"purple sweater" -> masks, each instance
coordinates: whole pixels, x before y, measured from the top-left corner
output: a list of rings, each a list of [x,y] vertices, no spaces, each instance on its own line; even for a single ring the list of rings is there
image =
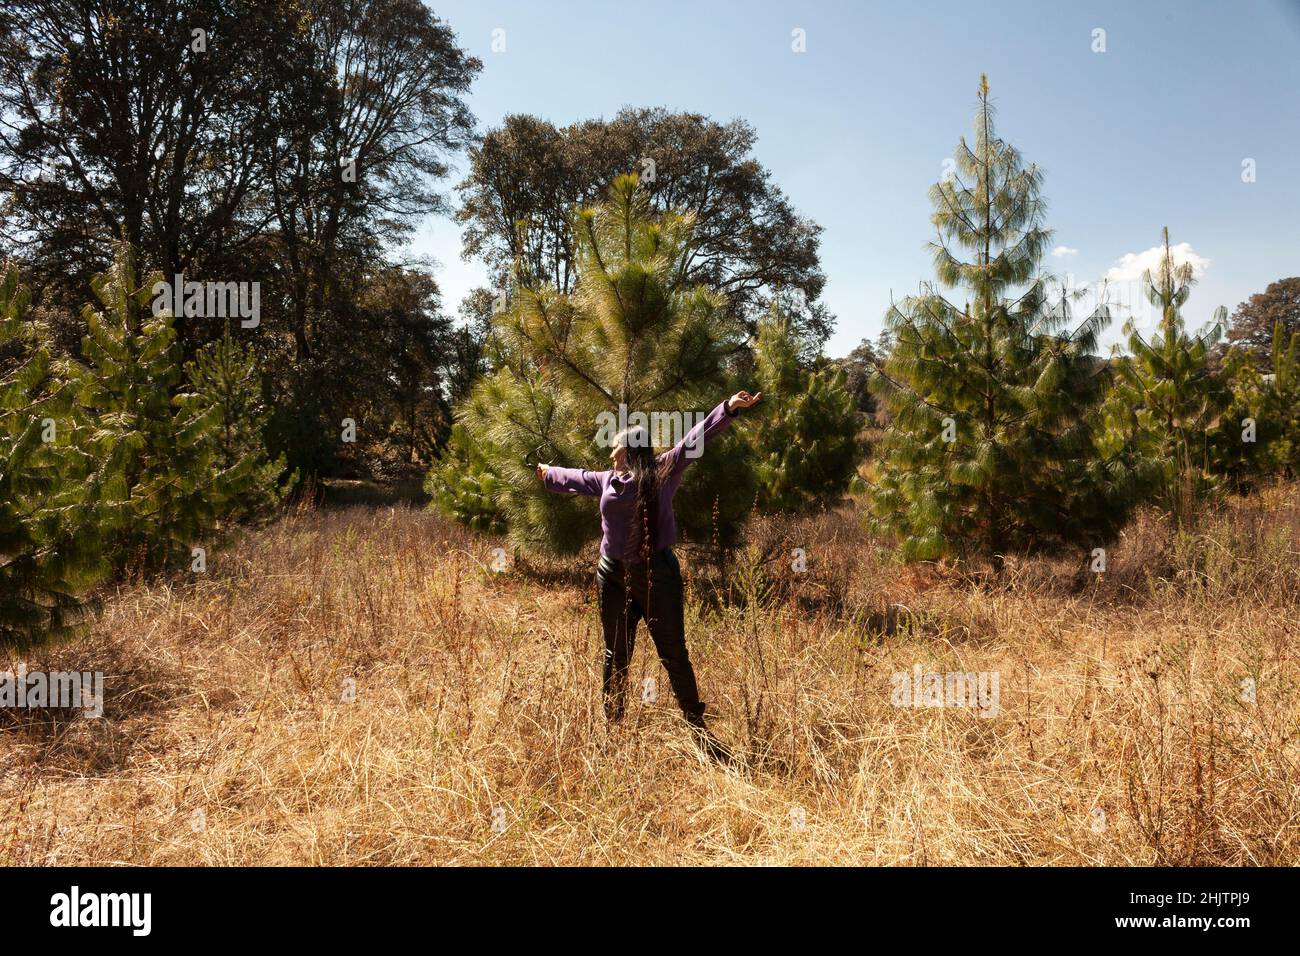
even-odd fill
[[[547,469],[542,483],[549,492],[599,496],[602,528],[601,554],[615,560],[624,560],[628,531],[634,517],[636,493],[632,476],[628,473],[617,474],[611,470],[598,471],[552,466]],[[699,422],[671,449],[658,456],[658,463],[668,466],[667,476],[660,485],[656,542],[660,549],[676,544],[677,528],[672,503],[692,456],[687,453],[689,448],[697,458],[705,443],[727,428],[737,413],[728,413],[725,400]]]

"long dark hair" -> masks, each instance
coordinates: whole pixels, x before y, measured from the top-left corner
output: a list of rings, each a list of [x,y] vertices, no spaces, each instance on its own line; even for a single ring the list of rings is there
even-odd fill
[[[625,463],[634,483],[636,496],[632,527],[626,545],[625,561],[634,562],[638,560],[647,563],[658,548],[659,492],[664,476],[655,454],[648,429],[637,426],[624,430],[616,439],[616,444],[625,449]]]

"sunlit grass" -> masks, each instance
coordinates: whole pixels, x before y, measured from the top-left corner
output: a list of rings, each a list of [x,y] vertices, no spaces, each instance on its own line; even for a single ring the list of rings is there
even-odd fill
[[[718,600],[718,569],[688,562],[688,641],[718,733],[744,760],[726,771],[696,754],[646,634],[638,641],[627,722],[607,730],[598,697],[601,644],[586,557],[490,571],[495,540],[472,536],[425,512],[384,507],[297,514],[215,556],[206,574],[108,594],[104,616],[87,642],[50,651],[27,666],[105,671],[105,718],[8,712],[0,729],[0,862],[86,864],[1297,864],[1297,631],[1300,510],[1293,487],[1259,500],[1223,507],[1200,531],[1174,535],[1157,516],[1143,515],[1108,556],[1108,573],[1099,579],[1082,561],[1013,560],[998,579],[974,571],[892,565],[846,513],[753,527],[750,546],[726,568],[725,600]],[[993,718],[964,708],[912,709],[892,706],[890,676],[919,664],[925,671],[999,672],[1000,710]],[[790,572],[790,548],[806,550],[807,573]],[[645,677],[657,679],[657,701],[640,700]]]

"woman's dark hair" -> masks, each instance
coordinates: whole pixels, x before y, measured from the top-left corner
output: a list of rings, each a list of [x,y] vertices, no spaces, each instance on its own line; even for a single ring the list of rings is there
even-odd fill
[[[652,445],[649,431],[641,427],[632,427],[619,434],[615,440],[616,446],[625,448],[625,463],[634,483],[636,494],[632,528],[626,546],[625,561],[632,562],[639,560],[647,563],[657,549],[659,491],[663,476]]]

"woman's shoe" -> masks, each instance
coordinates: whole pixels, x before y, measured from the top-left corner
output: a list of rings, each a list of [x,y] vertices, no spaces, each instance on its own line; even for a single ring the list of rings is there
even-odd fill
[[[731,766],[734,762],[734,758],[731,752],[712,732],[706,729],[693,729],[697,744],[707,757],[723,766]]]
[[[697,745],[708,758],[726,767],[734,762],[734,757],[730,751],[712,732],[706,725],[704,719],[704,708],[702,704],[699,710],[687,713],[684,716],[691,728],[693,737]]]

